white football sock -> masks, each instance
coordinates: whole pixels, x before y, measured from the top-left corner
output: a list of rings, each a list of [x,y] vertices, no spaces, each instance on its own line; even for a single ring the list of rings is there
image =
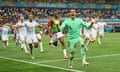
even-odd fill
[[[42,42],[39,43],[40,47],[40,50],[43,51],[43,47]]]
[[[98,37],[98,43],[101,44],[101,39],[102,38]]]
[[[26,54],[28,51],[26,45],[27,44],[23,44],[23,48],[24,48]]]
[[[68,56],[67,55],[66,49],[63,49],[63,52],[64,56]]]

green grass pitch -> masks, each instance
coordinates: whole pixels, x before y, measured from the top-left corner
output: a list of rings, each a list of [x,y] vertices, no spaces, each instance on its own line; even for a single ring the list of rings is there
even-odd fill
[[[4,48],[2,43],[0,41],[0,72],[120,72],[120,37],[120,33],[106,33],[104,38],[103,41],[102,45],[98,45],[97,40],[94,44],[90,45],[89,49],[87,53],[87,55],[88,59],[87,59],[90,64],[90,65],[86,67],[82,67],[81,63],[81,59],[80,50],[78,46],[76,53],[76,56],[73,62],[73,69],[69,69],[68,66],[68,60],[64,60],[63,58],[63,54],[60,43],[59,44],[57,47],[53,47],[48,44],[49,40],[49,38],[48,36],[44,36],[43,39],[43,46],[45,51],[42,53],[41,53],[39,48],[34,48],[33,55],[34,53],[35,59],[31,59],[29,55],[24,53],[25,52],[21,50],[19,45],[17,46],[16,46],[14,41],[11,39],[10,38],[9,45],[7,48]],[[69,48],[67,44],[67,38],[65,38],[65,43],[67,47],[67,52],[69,56]]]

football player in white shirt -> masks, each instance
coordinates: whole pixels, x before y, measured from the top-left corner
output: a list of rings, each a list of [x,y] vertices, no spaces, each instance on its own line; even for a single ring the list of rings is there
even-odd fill
[[[38,41],[36,37],[35,31],[35,27],[38,26],[42,27],[41,26],[43,25],[37,23],[37,22],[33,20],[33,15],[31,14],[29,15],[29,19],[25,24],[25,26],[27,30],[27,40],[26,40],[29,46],[30,50],[31,58],[34,59],[33,54],[32,56],[33,48],[33,44],[36,49],[38,46]]]
[[[104,27],[108,25],[104,22],[103,23],[103,19],[100,19],[100,22],[98,24],[99,31],[98,32],[98,43],[101,44],[102,40],[102,39],[104,36]]]
[[[21,48],[23,48],[26,54],[27,52],[28,54],[28,51],[26,47],[26,37],[27,33],[26,35],[26,29],[24,21],[24,16],[20,16],[20,18],[17,24],[16,23],[16,28],[17,28],[19,32],[19,36],[21,45]]]
[[[16,47],[20,42],[19,33],[19,30],[15,27],[17,27],[16,24],[17,26],[17,22],[15,25],[12,25],[14,32],[14,39],[16,43]]]
[[[2,26],[2,32],[1,37],[3,44],[4,42],[4,44],[5,49],[8,44],[8,41],[9,37],[8,32],[10,31],[10,27],[9,23],[6,23],[6,24]]]
[[[90,31],[91,33],[90,29],[88,29],[84,28],[83,32],[84,38],[84,42],[86,47],[84,48],[87,48],[87,44],[90,39]],[[88,16],[86,16],[86,23],[89,24],[90,24],[90,17]]]
[[[98,20],[99,19],[95,18],[96,21],[95,25],[94,23],[90,31],[90,38],[88,42],[87,42],[85,46],[86,50],[88,50],[88,48],[87,47],[92,43],[96,41],[96,39],[98,31],[98,21],[97,23]]]
[[[44,52],[42,41],[42,32],[40,27],[38,25],[35,30],[37,39],[38,39],[38,41],[41,53],[42,52]],[[39,20],[38,16],[36,16],[35,19],[37,23],[40,23]]]
[[[98,31],[98,23],[96,21],[96,25],[95,23],[91,29],[91,38],[92,42],[96,41],[96,39]]]

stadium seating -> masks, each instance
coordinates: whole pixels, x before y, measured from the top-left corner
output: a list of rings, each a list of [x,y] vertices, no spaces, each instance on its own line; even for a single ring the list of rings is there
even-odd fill
[[[30,3],[29,0],[0,0],[0,23],[2,23],[2,20],[6,17],[7,17],[6,19],[14,21],[17,21],[17,18],[22,14],[24,14],[25,18],[27,18],[27,15],[31,12],[35,15],[39,16],[40,19],[42,19],[42,22],[46,22],[49,17],[53,14],[53,11],[57,9],[58,10],[61,17],[64,18],[68,17],[69,15],[69,9],[72,8],[76,8],[78,14],[77,16],[81,18],[83,18],[87,15],[92,16],[90,17],[95,16],[104,18],[106,22],[112,21],[110,22],[117,22],[115,21],[119,22],[120,16],[120,5],[118,4],[114,5],[110,4],[106,4],[112,2],[111,0],[110,2],[107,0],[34,0],[36,1],[32,0],[31,1]],[[119,3],[119,1],[118,0],[114,0],[113,4],[114,3],[116,2]],[[58,3],[60,4],[55,4]],[[96,3],[98,4],[95,4]]]
[[[37,2],[47,3],[45,2],[50,3],[85,3],[83,4],[88,3],[109,3],[116,4],[120,4],[120,0],[32,0],[30,1],[34,3]],[[29,0],[0,0],[0,1],[13,2],[29,2]]]

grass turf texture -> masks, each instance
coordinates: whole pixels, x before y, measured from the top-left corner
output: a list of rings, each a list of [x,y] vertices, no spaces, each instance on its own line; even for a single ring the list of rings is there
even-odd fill
[[[86,72],[119,72],[120,70],[120,63],[119,65],[120,57],[120,37],[119,39],[120,33],[107,33],[109,34],[105,34],[102,45],[98,45],[97,41],[89,47],[89,51],[87,52],[88,60],[90,63],[91,64],[87,67],[82,67],[81,63],[81,59],[79,46],[76,51],[76,57],[74,58],[80,58],[80,59],[75,59],[73,65],[73,69],[74,69]],[[53,47],[48,44],[49,40],[49,38],[50,37],[47,36],[43,37],[43,44],[45,52],[43,53],[41,53],[39,48],[35,48],[33,54],[34,52],[35,59],[31,59],[29,55],[24,53],[24,52],[20,50],[20,45],[16,46],[13,40],[11,38],[9,42],[10,43],[8,47],[7,48],[3,48],[3,44],[1,42],[0,47],[0,57],[4,57],[11,58],[19,60],[22,60],[39,64],[43,64],[53,66],[61,67],[67,69],[68,69],[68,60],[63,60],[63,54],[60,43],[59,43],[57,47]],[[71,72],[69,71],[61,70],[59,69],[51,68],[40,66],[33,64],[25,63],[11,60],[0,58],[0,72],[34,72]],[[67,47],[67,48],[68,54],[69,56],[69,47]],[[65,41],[66,45],[67,46],[67,38]],[[61,60],[59,61],[52,61],[54,60]],[[102,56],[100,57],[94,57],[96,56]],[[109,56],[104,56],[107,55]]]

